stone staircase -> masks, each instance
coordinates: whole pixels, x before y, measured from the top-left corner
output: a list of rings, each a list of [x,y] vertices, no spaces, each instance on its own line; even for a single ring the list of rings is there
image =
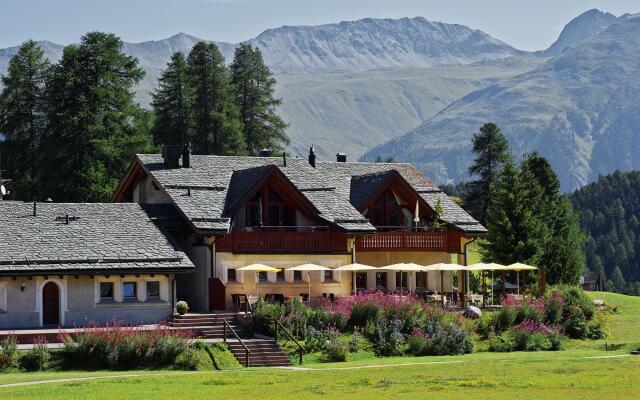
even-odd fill
[[[166,322],[169,327],[181,329],[191,329],[196,337],[205,339],[224,340],[224,327],[223,318],[232,327],[250,351],[249,366],[253,367],[264,366],[291,366],[290,361],[283,352],[276,340],[269,338],[255,338],[247,322],[242,320],[243,316],[233,313],[205,313],[199,314],[174,315]],[[227,344],[234,356],[241,364],[245,365],[246,350],[230,331],[227,331]]]

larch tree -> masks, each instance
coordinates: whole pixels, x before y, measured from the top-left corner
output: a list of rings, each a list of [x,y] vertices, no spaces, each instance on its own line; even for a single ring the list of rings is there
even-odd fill
[[[478,219],[480,223],[484,224],[490,203],[490,198],[493,188],[496,183],[498,174],[505,163],[511,159],[508,142],[495,123],[489,122],[480,127],[479,132],[475,133],[472,139],[472,149],[476,156],[473,163],[469,169],[469,174],[477,179],[468,183],[468,189],[464,199],[464,203],[471,214]]]
[[[158,145],[183,145],[190,140],[191,111],[193,100],[191,88],[188,82],[186,58],[182,52],[176,52],[172,56],[165,69],[161,74],[158,80],[158,87],[152,95],[152,105],[155,116],[153,131],[154,143]]]
[[[234,101],[229,70],[225,63],[225,59],[214,43],[199,42],[192,49],[187,60],[187,69],[189,85],[193,94],[192,113],[194,121],[193,145],[195,153],[204,154],[236,155],[245,153],[245,144],[238,109]]]
[[[2,160],[1,168],[7,171],[8,175],[12,180],[11,190],[14,198],[22,200],[31,200],[37,198],[38,188],[38,175],[40,140],[46,123],[44,99],[44,91],[46,78],[49,68],[49,64],[44,55],[43,51],[34,40],[29,40],[21,45],[16,55],[11,58],[8,67],[7,74],[1,77],[3,89],[0,95],[0,130],[4,135],[4,141],[0,143],[0,156]]]
[[[282,151],[289,141],[285,131],[287,125],[277,113],[278,106],[282,103],[282,99],[275,97],[274,92],[276,81],[272,73],[265,64],[259,48],[254,48],[249,44],[241,44],[235,51],[231,69],[232,83],[234,87],[235,101],[238,107],[245,141],[249,154],[256,154],[263,148],[276,152]]]
[[[134,102],[134,86],[144,77],[144,72],[138,64],[138,60],[123,53],[121,40],[116,35],[90,31],[82,37],[80,44],[65,47],[61,60],[53,67],[46,83],[48,124],[42,139],[44,165],[41,169],[45,197],[51,197],[56,201],[107,201],[136,153],[154,151],[149,130],[150,115]]]

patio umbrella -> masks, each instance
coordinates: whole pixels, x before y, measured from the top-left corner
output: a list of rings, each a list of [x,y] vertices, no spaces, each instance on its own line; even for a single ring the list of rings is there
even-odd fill
[[[351,271],[352,273],[353,289],[354,293],[356,292],[357,288],[356,289],[356,284],[355,273],[359,271],[375,270],[378,269],[378,268],[362,264],[354,263],[346,265],[342,266],[341,266],[335,269],[335,270],[340,271]]]
[[[256,273],[261,272],[278,272],[281,270],[280,269],[272,267],[262,264],[258,263],[254,263],[243,267],[237,268],[236,271],[251,271]],[[258,293],[259,279],[257,284],[256,282],[256,296],[258,296]]]
[[[308,275],[309,293],[309,301],[311,298],[311,285],[310,272],[313,271],[320,271],[333,270],[330,268],[314,264],[308,263],[307,264],[303,264],[295,267],[288,268],[288,270],[295,271],[306,271]]]
[[[529,271],[536,270],[539,268],[528,265],[521,263],[516,263],[512,264],[507,267],[511,270],[516,271],[517,283],[517,293],[520,294],[520,271]]]

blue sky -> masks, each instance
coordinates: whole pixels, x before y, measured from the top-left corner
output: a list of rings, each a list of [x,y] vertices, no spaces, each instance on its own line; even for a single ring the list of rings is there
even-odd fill
[[[423,16],[431,20],[462,24],[479,29],[518,48],[525,50],[539,50],[547,47],[556,39],[562,28],[570,19],[591,8],[597,8],[617,15],[640,12],[640,1],[632,0],[401,0],[176,0],[0,0],[0,48],[16,45],[29,38],[45,39],[64,44],[76,41],[84,33],[91,30],[114,32],[126,41],[135,42],[165,38],[179,32],[185,32],[204,39],[235,42],[253,37],[266,29],[283,25],[313,25],[368,17],[391,18]]]

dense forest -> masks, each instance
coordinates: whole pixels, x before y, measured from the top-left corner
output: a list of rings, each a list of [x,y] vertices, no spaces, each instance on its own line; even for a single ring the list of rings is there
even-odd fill
[[[597,181],[583,187],[570,195],[572,203],[579,214],[582,228],[587,235],[585,247],[587,268],[600,289],[636,295],[640,294],[640,172],[621,172],[617,171],[612,174],[600,177]]]
[[[229,67],[215,44],[202,42],[195,45],[188,56],[178,53],[174,54],[159,80],[153,103],[153,111],[146,110],[134,101],[134,88],[145,76],[138,60],[124,53],[122,40],[113,34],[89,32],[76,44],[66,46],[59,61],[51,66],[36,42],[31,40],[23,43],[17,53],[10,61],[7,73],[3,75],[0,96],[0,171],[4,183],[10,178],[8,199],[31,201],[50,199],[59,202],[84,202],[107,201],[136,153],[158,153],[162,144],[184,145],[191,143],[196,154],[254,154],[262,148],[280,152],[287,143],[286,124],[276,112],[281,100],[274,97],[275,79],[263,60],[260,50],[249,45],[239,46]]]

